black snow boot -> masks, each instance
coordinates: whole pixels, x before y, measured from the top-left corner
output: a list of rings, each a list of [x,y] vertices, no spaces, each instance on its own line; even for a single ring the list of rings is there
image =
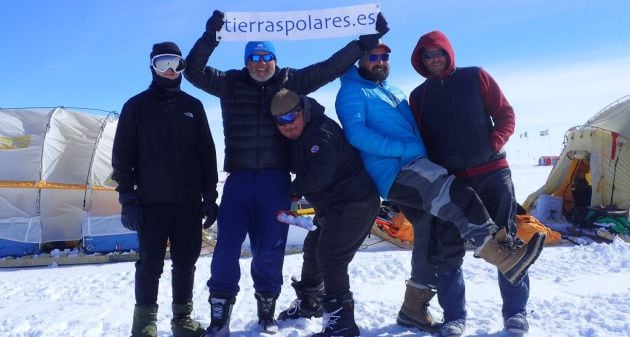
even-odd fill
[[[360,331],[354,320],[354,303],[351,291],[342,295],[335,297],[331,297],[325,298],[322,302],[325,311],[323,315],[323,325],[322,332],[312,335],[312,337],[356,337],[360,336]]]
[[[202,337],[226,337],[230,335],[230,331],[229,326],[231,314],[235,301],[235,296],[222,293],[214,293],[210,295],[209,301],[211,308],[211,322]]]
[[[255,292],[255,297],[257,301],[258,326],[259,332],[264,333],[270,334],[274,334],[278,332],[278,326],[277,322],[274,318],[275,312],[275,308],[276,300],[278,296],[270,293],[263,293]]]
[[[323,307],[320,302],[320,298],[322,298],[324,294],[324,287],[323,283],[317,284],[319,285],[309,287],[300,282],[293,276],[291,285],[295,290],[297,297],[294,301],[291,302],[290,307],[279,314],[278,320],[282,320],[303,318],[322,317],[323,311]]]

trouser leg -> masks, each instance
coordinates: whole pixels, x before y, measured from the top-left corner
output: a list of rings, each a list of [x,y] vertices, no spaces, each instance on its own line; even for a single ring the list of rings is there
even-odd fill
[[[485,237],[494,233],[498,229],[488,214],[480,198],[473,190],[458,179],[449,175],[445,169],[424,158],[418,158],[407,165],[400,171],[389,191],[388,199],[397,204],[413,208],[421,209],[443,220],[452,222],[459,231],[462,238],[469,239],[479,246]]]
[[[192,300],[192,295],[194,283],[195,264],[199,256],[201,247],[201,236],[202,226],[200,217],[201,207],[200,198],[193,198],[177,203],[176,216],[175,224],[171,227],[170,244],[170,250],[172,265],[172,281],[173,303],[178,304],[185,304]]]
[[[143,226],[138,230],[139,248],[139,258],[135,265],[135,290],[136,304],[144,306],[156,305],[157,299],[159,282],[163,269],[166,248],[170,225],[174,219],[174,206],[170,203],[155,203],[142,206],[143,214]]]
[[[282,276],[282,270],[285,253],[288,230],[288,225],[278,221],[275,214],[279,210],[289,209],[291,200],[289,192],[290,178],[288,172],[280,170],[263,170],[257,172],[254,177],[253,204],[254,202],[253,220],[248,229],[252,252],[251,273],[255,290],[260,293],[272,294],[276,297],[280,292],[283,281]]]
[[[316,253],[316,260],[323,278],[326,296],[339,296],[350,291],[348,271],[348,266],[357,251],[371,229],[380,207],[380,198],[374,193],[367,199],[356,202],[350,202],[337,209],[331,208],[318,213],[318,221],[321,232]]]
[[[225,182],[217,220],[217,240],[211,263],[211,276],[207,283],[210,293],[219,293],[231,296],[236,296],[240,289],[238,284],[241,275],[239,262],[242,244],[247,234],[247,230],[253,220],[252,190],[253,186],[251,175],[247,172],[233,172],[228,177]]]

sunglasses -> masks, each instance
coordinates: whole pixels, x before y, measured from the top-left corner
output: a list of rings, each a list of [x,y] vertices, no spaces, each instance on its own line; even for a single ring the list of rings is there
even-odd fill
[[[153,68],[158,72],[163,73],[167,71],[168,69],[172,69],[175,73],[181,73],[185,68],[185,60],[181,56],[174,54],[161,54],[154,56],[151,60],[151,64]]]
[[[389,59],[389,54],[387,53],[383,54],[372,54],[368,55],[368,58],[369,62],[377,62],[379,59],[385,62],[387,62]]]
[[[275,117],[275,121],[276,125],[281,126],[283,126],[291,123],[295,121],[299,114],[301,107],[302,106],[298,105],[299,106],[290,111],[284,114]]]
[[[422,59],[428,60],[437,57],[445,57],[446,55],[445,51],[441,49],[437,50],[431,51],[425,51],[422,56],[424,58]]]
[[[267,53],[269,54],[252,54],[249,56],[249,60],[255,63],[259,62],[261,59],[265,62],[269,62],[273,60],[274,60],[274,56],[275,55]]]

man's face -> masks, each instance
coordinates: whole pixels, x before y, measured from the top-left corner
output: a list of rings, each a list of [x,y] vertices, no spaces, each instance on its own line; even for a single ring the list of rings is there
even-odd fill
[[[432,76],[440,76],[445,70],[448,64],[447,56],[446,52],[442,49],[437,47],[428,47],[424,49],[422,55],[422,59],[423,63]]]
[[[389,73],[389,53],[382,49],[378,48],[373,50],[368,54],[363,57],[360,66],[366,70],[371,74],[373,79],[377,81],[384,81],[388,77]]]
[[[292,122],[279,124],[278,117],[276,117],[276,125],[280,133],[287,138],[294,140],[300,137],[303,132],[305,127],[303,109],[301,108],[296,113],[295,118]]]
[[[276,65],[276,61],[272,54],[263,52],[255,52],[248,58],[247,67],[250,76],[255,80],[259,82],[264,82],[270,79],[274,74]]]

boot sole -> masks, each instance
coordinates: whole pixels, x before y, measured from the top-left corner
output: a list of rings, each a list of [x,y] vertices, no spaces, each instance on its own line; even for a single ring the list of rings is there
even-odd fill
[[[425,323],[421,322],[409,317],[403,313],[399,313],[396,320],[397,324],[406,327],[417,328],[423,331],[431,333],[435,333],[439,331],[441,324],[437,322],[435,325],[431,325],[431,323]]]
[[[516,265],[507,272],[503,274],[509,282],[513,285],[517,284],[523,279],[527,272],[529,268],[537,259],[540,255],[544,246],[544,242],[546,238],[546,235],[542,233],[536,233],[528,243],[528,249],[523,259]]]

